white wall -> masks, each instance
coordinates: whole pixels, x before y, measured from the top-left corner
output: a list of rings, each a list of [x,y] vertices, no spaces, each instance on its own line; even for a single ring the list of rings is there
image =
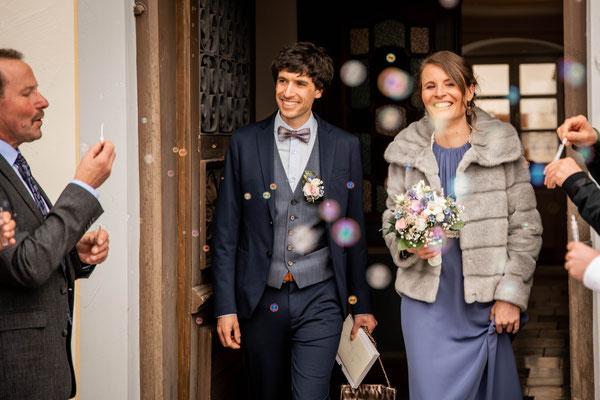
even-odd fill
[[[97,142],[100,134],[100,124],[104,123],[104,137],[115,144],[117,155],[111,177],[100,189],[100,199],[105,211],[100,221],[111,234],[111,253],[107,262],[98,267],[90,279],[80,282],[80,399],[139,399],[139,206],[138,169],[135,22],[132,10],[132,2],[120,0],[78,0],[79,110],[81,155],[86,147]]]
[[[256,0],[255,4],[256,24],[256,104],[256,121],[261,120],[269,116],[278,109],[275,100],[275,88],[270,67],[273,60],[283,46],[297,40],[297,7],[296,0],[275,1],[269,0]]]
[[[596,0],[588,0],[587,5],[587,64],[588,68],[587,72],[588,110],[588,116],[593,126],[600,130],[600,1]],[[594,314],[594,324],[593,328],[594,340],[594,377],[595,399],[600,400],[600,294],[596,292],[593,294]],[[592,235],[595,249],[600,249],[600,237],[592,231]]]

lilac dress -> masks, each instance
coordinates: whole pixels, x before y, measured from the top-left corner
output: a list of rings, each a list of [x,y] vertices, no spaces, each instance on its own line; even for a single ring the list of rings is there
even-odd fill
[[[467,304],[464,299],[464,290],[461,252],[458,239],[449,239],[443,253],[439,288],[435,303],[422,302],[403,295],[401,306],[402,327],[408,362],[410,398],[414,400],[502,400],[523,399],[509,334],[505,333],[498,335],[495,330],[495,324],[488,319],[493,302]],[[452,186],[459,162],[470,147],[470,142],[458,148],[444,148],[434,143],[433,148],[440,170],[439,174],[444,193],[453,194]],[[527,317],[522,314],[522,322]]]

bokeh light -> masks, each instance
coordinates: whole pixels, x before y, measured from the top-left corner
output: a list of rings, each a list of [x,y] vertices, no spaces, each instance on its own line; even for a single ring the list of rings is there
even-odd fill
[[[391,106],[385,106],[377,111],[377,122],[379,127],[384,131],[390,133],[397,133],[401,127],[404,120],[404,116],[401,110],[395,107]]]
[[[350,181],[346,183],[346,185],[348,189],[353,189],[355,186],[354,182]]]
[[[388,266],[380,263],[376,263],[368,267],[366,274],[366,278],[369,285],[374,289],[383,289],[389,286],[391,282],[392,278],[392,274]]]
[[[177,147],[173,147],[173,149],[172,149],[174,153],[178,153],[179,152],[179,148]]]
[[[194,237],[198,237],[199,235],[199,231],[197,230],[193,230],[192,232],[192,236]]]
[[[147,164],[151,164],[153,162],[153,158],[152,154],[146,154],[144,157],[144,162]]]
[[[319,205],[318,210],[320,216],[323,220],[327,222],[331,222],[335,220],[339,217],[340,212],[340,208],[338,203],[334,200],[328,200],[330,199],[324,201]]]
[[[581,155],[585,163],[587,164],[593,160],[594,158],[595,153],[592,147],[584,146],[577,148],[577,152]]]
[[[380,74],[377,81],[379,90],[386,96],[395,100],[404,100],[411,95],[413,88],[413,81],[409,74],[404,71],[394,67],[390,67],[383,70]]]
[[[244,195],[244,199],[246,200],[250,200],[251,198],[251,194],[249,193],[245,193]]]
[[[530,171],[530,181],[533,186],[542,186],[544,183],[545,176],[544,175],[544,169],[546,165],[547,164],[539,163],[530,163],[529,169]]]
[[[216,144],[212,144],[211,147],[212,149],[216,149],[217,147],[217,145]]]
[[[451,9],[456,7],[459,3],[460,0],[439,0],[439,4],[443,7],[447,9]]]
[[[276,190],[277,189],[277,185],[274,183],[273,182],[270,186],[271,191],[272,190]]]
[[[205,245],[204,247],[203,245],[203,250],[204,252],[208,252],[210,251],[210,247],[209,245]]]
[[[278,305],[274,303],[270,305],[270,311],[273,312],[277,312],[279,309]]]
[[[395,62],[396,58],[396,55],[393,53],[388,53],[386,56],[386,62],[387,60],[390,64],[391,63]]]
[[[461,174],[456,176],[452,183],[453,191],[456,196],[462,196],[466,195],[470,193],[470,184],[469,179],[465,174]],[[446,196],[450,195],[450,193],[443,194]]]
[[[352,295],[348,297],[348,300],[349,304],[353,305],[357,303],[358,300],[356,296]]]
[[[585,66],[581,63],[567,58],[559,60],[559,78],[569,85],[573,87],[579,87],[584,85],[586,80],[586,71]]]
[[[9,202],[5,200],[2,202],[2,206],[4,207],[8,207],[9,206]]]
[[[175,174],[176,173],[172,170],[168,170],[167,174],[169,177],[173,177]]]
[[[271,195],[270,192],[264,192],[263,194],[263,198],[266,199],[270,199]]]
[[[352,219],[348,218],[344,218],[337,221],[333,226],[332,230],[333,236],[333,240],[339,245],[343,247],[350,247],[354,245],[360,238],[361,234],[359,226],[357,222]]]
[[[529,224],[527,223],[523,223],[522,228],[525,230],[529,229]]]
[[[80,145],[80,153],[83,154],[87,153],[89,149],[89,145],[87,143],[83,142]]]
[[[412,166],[410,163],[407,163],[405,166],[405,170],[408,171],[412,170],[413,167]]]
[[[361,62],[357,60],[349,60],[342,65],[340,72],[340,78],[344,84],[350,87],[356,87],[361,85],[365,80],[367,76],[367,70],[365,65]]]
[[[289,244],[293,246],[294,252],[300,254],[306,254],[312,252],[316,247],[318,243],[318,238],[317,233],[313,229],[309,227],[304,225],[300,225],[293,230],[293,234],[289,238]]]
[[[510,85],[509,89],[509,93],[507,97],[509,101],[510,105],[515,106],[519,104],[520,98],[520,93],[518,87],[514,85]]]
[[[183,148],[179,150],[179,155],[183,157],[183,156],[187,155],[187,150]]]
[[[203,318],[201,317],[197,317],[196,319],[196,323],[199,325],[201,325],[203,322]]]
[[[146,117],[142,117],[141,119],[141,123],[143,124],[147,124],[148,120]]]

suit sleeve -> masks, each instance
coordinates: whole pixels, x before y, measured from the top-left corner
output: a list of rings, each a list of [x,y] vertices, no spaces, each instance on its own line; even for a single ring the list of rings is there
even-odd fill
[[[507,188],[506,192],[508,204],[508,237],[507,250],[508,254],[504,274],[496,287],[494,299],[508,302],[518,306],[522,311],[526,310],[537,260],[542,244],[542,227],[541,218],[536,208],[536,200],[534,190],[530,183],[529,168],[524,167],[525,159],[522,157],[516,161],[505,165]]]
[[[563,183],[562,188],[577,207],[579,212],[582,217],[596,232],[600,232],[600,190],[585,172],[578,172],[568,177]]]
[[[354,137],[351,153],[351,157],[350,180],[355,183],[355,188],[349,191],[349,197],[347,211],[347,217],[356,221],[359,225],[361,234],[358,242],[354,246],[347,248],[347,264],[348,284],[349,294],[357,296],[357,303],[351,306],[353,315],[372,313],[371,306],[371,293],[370,288],[366,280],[367,252],[367,245],[363,205],[363,186],[362,165],[360,155],[360,148],[358,139]]]
[[[79,240],[92,223],[101,215],[103,211],[97,199],[84,189],[75,184],[69,184],[65,189],[43,223],[33,231],[26,231],[20,221],[20,216],[15,216],[16,226],[15,245],[0,251],[0,280],[14,286],[33,288],[41,287],[56,269],[60,267],[61,261],[72,251]],[[0,188],[0,196],[4,194]]]
[[[217,317],[225,315],[237,314],[235,291],[235,267],[240,225],[241,212],[239,153],[235,133],[230,140],[217,198],[215,218],[213,226],[213,286],[215,297],[215,313]]]

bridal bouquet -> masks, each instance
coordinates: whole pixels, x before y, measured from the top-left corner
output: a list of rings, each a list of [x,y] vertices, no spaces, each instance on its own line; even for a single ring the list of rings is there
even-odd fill
[[[399,251],[411,248],[417,249],[423,246],[427,246],[441,243],[445,237],[458,237],[457,233],[465,224],[461,217],[462,207],[458,205],[453,197],[444,197],[437,194],[421,180],[404,194],[396,195],[394,215],[389,218],[390,226],[386,234],[395,233]],[[441,264],[441,253],[427,261],[434,266]]]

